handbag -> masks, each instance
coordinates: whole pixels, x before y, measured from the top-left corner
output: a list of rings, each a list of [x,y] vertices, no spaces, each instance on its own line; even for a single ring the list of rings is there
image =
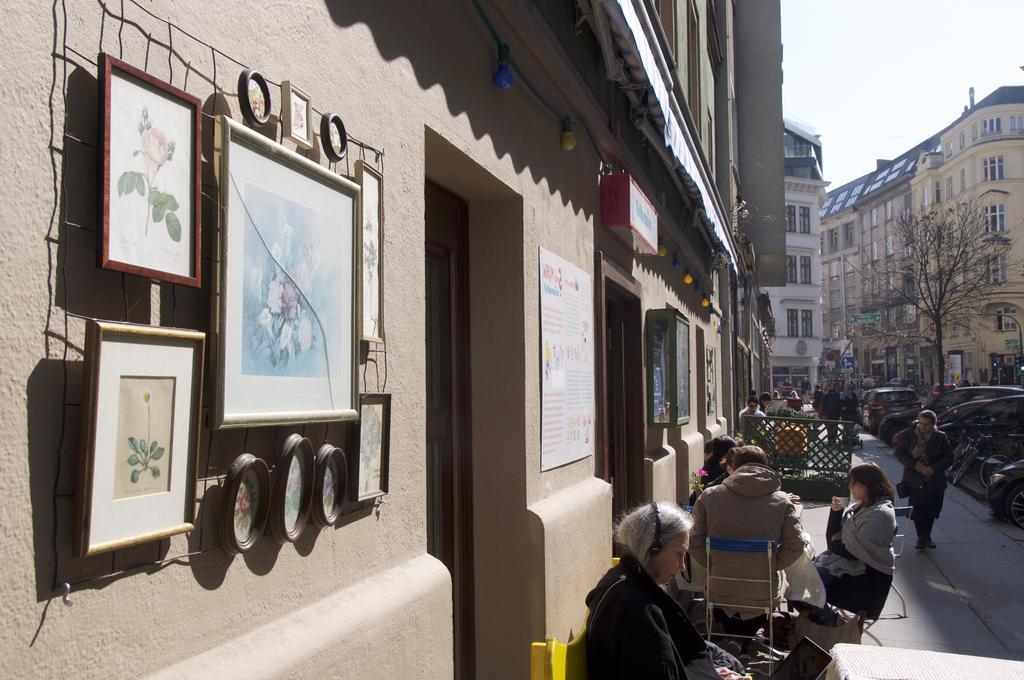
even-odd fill
[[[830,650],[836,643],[860,644],[862,639],[863,627],[866,616],[866,612],[861,612],[856,615],[851,615],[830,605],[825,605],[837,615],[838,621],[837,625],[829,626],[817,623],[811,619],[810,612],[805,610],[797,619],[790,636],[790,646],[795,646],[802,638],[806,637],[826,650]]]

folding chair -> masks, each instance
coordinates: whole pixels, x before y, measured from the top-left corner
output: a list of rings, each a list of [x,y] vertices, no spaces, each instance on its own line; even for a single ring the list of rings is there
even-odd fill
[[[586,680],[587,676],[585,630],[568,643],[562,643],[554,638],[549,638],[544,642],[531,642],[531,680]]]
[[[774,638],[771,617],[775,592],[774,583],[774,558],[779,544],[772,540],[750,539],[732,539],[716,538],[708,536],[705,540],[706,560],[705,603],[707,640],[711,642],[712,634],[713,611],[715,606],[737,609],[752,609],[762,613],[766,616],[765,627],[768,632],[769,658],[769,675],[771,675],[775,656]],[[742,554],[763,554],[766,559],[766,579],[755,579],[728,577],[715,575],[712,570],[712,552]],[[766,594],[766,606],[712,601],[710,588],[713,580],[733,582],[760,583],[765,584]],[[757,640],[762,640],[764,636],[731,634],[722,632],[719,636]]]
[[[895,577],[904,549],[909,525],[912,515],[912,506],[894,507],[897,524],[894,536],[894,547],[895,559],[893,577],[894,578],[891,589],[900,600],[902,613],[885,618],[889,620],[896,620],[908,618],[905,598],[896,586]],[[865,631],[882,618],[881,614],[879,618],[866,622]]]

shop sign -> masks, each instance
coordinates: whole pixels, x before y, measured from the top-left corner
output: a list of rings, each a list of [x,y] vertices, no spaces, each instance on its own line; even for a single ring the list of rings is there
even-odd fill
[[[602,225],[632,248],[634,252],[642,254],[657,254],[658,234],[658,217],[655,209],[628,172],[610,175],[603,175],[601,179]]]
[[[1005,339],[1004,344],[1006,350],[1018,350],[1020,346],[1019,339]]]

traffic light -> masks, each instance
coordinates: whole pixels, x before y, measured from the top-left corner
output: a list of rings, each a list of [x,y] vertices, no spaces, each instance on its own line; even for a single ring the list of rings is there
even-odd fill
[[[1015,357],[1015,361],[1016,367],[1018,372],[1024,372],[1024,355],[1018,355]]]
[[[999,362],[998,354],[994,353],[990,353],[990,361],[994,374],[998,370]]]

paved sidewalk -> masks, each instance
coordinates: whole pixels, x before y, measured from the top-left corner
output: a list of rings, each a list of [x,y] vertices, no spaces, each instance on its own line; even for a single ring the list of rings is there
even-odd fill
[[[912,526],[908,527],[906,548],[896,574],[895,583],[906,599],[908,619],[894,619],[901,607],[895,592],[891,593],[881,619],[866,632],[864,643],[1020,660],[1024,660],[1024,531],[992,519],[985,505],[961,490],[950,487],[946,493],[943,511],[932,533],[938,548],[921,552],[914,551],[916,535]],[[855,449],[855,462],[872,461],[880,464],[895,484],[900,478],[901,466],[893,458],[891,449],[870,435],[864,435],[864,449]],[[828,505],[807,503],[801,519],[819,550],[823,549]]]

